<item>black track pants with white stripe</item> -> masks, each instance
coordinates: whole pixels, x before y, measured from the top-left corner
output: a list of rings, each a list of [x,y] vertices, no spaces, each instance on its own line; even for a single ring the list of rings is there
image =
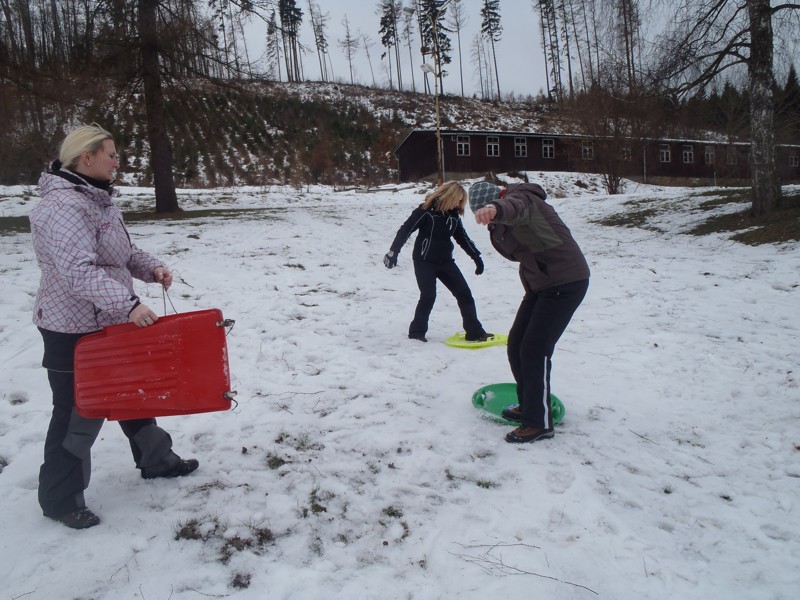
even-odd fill
[[[525,294],[508,336],[508,357],[511,370],[515,378],[523,425],[538,428],[553,428],[550,398],[550,381],[551,361],[555,346],[587,292],[589,279],[546,289],[539,292]]]

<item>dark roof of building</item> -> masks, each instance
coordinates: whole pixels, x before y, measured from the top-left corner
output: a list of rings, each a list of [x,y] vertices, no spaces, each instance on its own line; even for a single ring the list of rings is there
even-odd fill
[[[441,128],[440,135],[476,135],[506,137],[531,137],[546,138],[551,137],[573,139],[577,140],[591,138],[592,136],[585,135],[550,132],[503,131],[489,130],[448,129]],[[648,140],[654,143],[679,143],[708,144],[732,146],[750,146],[750,141],[733,141],[705,139],[659,138]],[[436,128],[415,128],[408,133],[395,150],[395,155],[409,138],[418,133],[436,133]],[[796,147],[800,150],[800,143],[796,144],[776,144],[777,147],[790,148]]]

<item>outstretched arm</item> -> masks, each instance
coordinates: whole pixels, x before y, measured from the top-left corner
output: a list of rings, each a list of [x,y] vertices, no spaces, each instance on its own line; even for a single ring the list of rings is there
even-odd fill
[[[390,250],[396,254],[398,254],[413,232],[418,228],[420,223],[426,212],[425,210],[419,207],[414,210],[406,221],[400,227],[390,248]]]
[[[425,215],[426,211],[420,206],[413,211],[408,219],[401,226],[398,231],[388,253],[384,257],[384,265],[390,269],[396,266],[399,252],[410,236],[419,226],[420,222]]]
[[[487,205],[479,209],[475,214],[476,221],[478,224],[485,225],[489,224],[495,217],[497,215],[497,211],[496,207],[492,204],[487,204]]]

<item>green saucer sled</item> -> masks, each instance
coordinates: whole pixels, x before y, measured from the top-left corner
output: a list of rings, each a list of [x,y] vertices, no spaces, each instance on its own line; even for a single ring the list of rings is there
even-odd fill
[[[499,334],[494,334],[485,341],[483,342],[474,342],[466,341],[465,336],[465,332],[459,332],[450,337],[445,340],[445,343],[450,346],[459,348],[476,349],[490,346],[505,345],[507,344],[507,335]]]
[[[500,383],[485,386],[477,390],[472,397],[472,404],[481,411],[483,416],[499,423],[510,425],[518,425],[518,423],[506,420],[501,415],[502,411],[507,407],[518,403],[515,383]],[[565,416],[565,407],[558,397],[551,393],[550,397],[553,416],[553,424],[558,425]]]

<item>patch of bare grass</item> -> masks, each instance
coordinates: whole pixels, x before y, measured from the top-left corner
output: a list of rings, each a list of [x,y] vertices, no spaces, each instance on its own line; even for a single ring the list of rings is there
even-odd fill
[[[640,208],[641,205],[631,206],[631,210],[611,215],[596,222],[599,224],[610,227],[623,227],[647,229],[647,224],[649,219],[660,213],[656,208]]]
[[[720,208],[732,204],[745,206],[741,210],[710,216],[687,233],[697,236],[713,234],[731,234],[731,239],[743,243],[753,245],[782,243],[800,240],[800,191],[785,192],[778,208],[770,214],[757,217],[752,216],[750,210],[750,188],[733,188],[698,192],[696,198],[709,197],[696,206],[703,213],[717,212]],[[668,210],[681,210],[681,203],[675,203],[654,205],[652,201],[639,199],[625,203],[625,210],[597,221],[598,224],[613,227],[627,227],[645,229],[652,229],[651,223],[661,214]]]
[[[784,196],[777,210],[768,214],[755,217],[750,212],[750,208],[734,213],[712,217],[689,232],[698,236],[714,233],[733,233],[731,239],[747,244],[753,245],[770,244],[794,241],[800,241],[800,192],[790,195]]]

